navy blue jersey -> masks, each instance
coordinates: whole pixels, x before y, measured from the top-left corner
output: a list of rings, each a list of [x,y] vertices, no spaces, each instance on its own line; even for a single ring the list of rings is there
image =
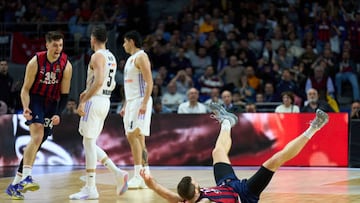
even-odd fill
[[[61,87],[60,89],[64,70],[67,64],[67,55],[62,52],[60,56],[55,62],[51,63],[47,60],[47,53],[48,52],[45,51],[36,53],[37,58],[38,68],[37,74],[34,82],[29,93],[39,95],[45,97],[49,100],[59,100],[61,92],[60,93]]]
[[[220,203],[241,203],[239,195],[237,192],[235,192],[233,188],[226,185],[221,185],[219,186],[212,187],[208,188],[201,188],[200,191],[200,196],[197,202],[204,198],[208,199],[213,202]]]

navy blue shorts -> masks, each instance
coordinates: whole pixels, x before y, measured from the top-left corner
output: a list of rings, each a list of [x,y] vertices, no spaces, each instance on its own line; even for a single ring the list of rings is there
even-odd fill
[[[46,128],[52,128],[51,118],[55,115],[57,108],[57,101],[46,101],[44,97],[36,95],[30,95],[30,100],[29,109],[32,111],[31,116],[32,114],[32,119],[27,121],[26,124],[31,125],[29,124],[35,123],[39,123],[44,124],[45,129]]]
[[[236,175],[231,165],[230,165],[226,163],[216,163],[214,166],[214,175],[217,186],[222,185],[226,185],[232,187],[239,195],[242,203],[257,203],[259,200],[259,196],[257,196],[250,192],[247,183],[247,179],[244,179],[240,180]]]

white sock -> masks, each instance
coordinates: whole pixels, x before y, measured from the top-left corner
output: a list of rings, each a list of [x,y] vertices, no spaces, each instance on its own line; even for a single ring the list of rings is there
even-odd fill
[[[96,177],[96,173],[94,172],[87,172],[86,175],[86,186],[91,187],[95,187]]]
[[[19,183],[22,179],[22,174],[18,172],[17,172],[16,176],[15,176],[13,181],[12,184],[13,185],[15,185]]]
[[[105,167],[111,171],[112,173],[116,174],[117,171],[119,171],[118,167],[116,166],[110,158],[106,157],[106,161],[103,163]]]
[[[145,174],[150,174],[150,170],[149,166],[145,166],[143,167],[145,170]]]
[[[28,165],[23,165],[23,169],[22,180],[26,178],[27,176],[31,176],[32,174],[32,166]]]
[[[302,135],[308,138],[308,139],[312,139],[311,138],[317,131],[317,129],[316,129],[311,126],[302,134]]]
[[[142,169],[142,165],[134,165],[134,176],[136,177],[140,177],[140,170]]]
[[[232,130],[231,129],[231,126],[229,120],[226,119],[222,121],[221,126],[221,130],[228,131]]]

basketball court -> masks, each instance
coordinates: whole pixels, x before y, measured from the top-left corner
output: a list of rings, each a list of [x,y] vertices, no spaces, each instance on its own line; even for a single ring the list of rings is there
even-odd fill
[[[326,202],[347,203],[351,203],[360,202],[360,169],[351,168],[329,167],[282,167],[275,174],[270,184],[265,190],[262,195],[259,202],[264,203],[276,202],[277,203],[300,203],[317,202],[322,203]],[[57,166],[34,166],[33,177],[40,185],[40,190],[33,192],[29,192],[25,193],[25,200],[16,201],[11,199],[4,191],[9,183],[13,180],[11,176],[17,168],[13,167],[4,167],[0,168],[0,188],[1,192],[0,197],[0,203],[7,203],[19,202],[30,203],[62,203],[67,202],[106,203],[139,202],[148,203],[165,203],[166,201],[149,189],[135,190],[129,190],[122,196],[115,195],[115,182],[113,176],[106,168],[100,167],[97,171],[97,186],[100,196],[98,200],[69,200],[68,196],[73,193],[78,192],[84,184],[80,178],[84,173],[83,167]],[[214,186],[212,167],[151,167],[152,174],[158,182],[175,191],[177,183],[183,176],[188,175],[195,177],[199,182],[201,187]],[[235,167],[235,171],[239,178],[244,178],[249,177],[256,171],[257,167]],[[125,168],[132,175],[132,167]]]

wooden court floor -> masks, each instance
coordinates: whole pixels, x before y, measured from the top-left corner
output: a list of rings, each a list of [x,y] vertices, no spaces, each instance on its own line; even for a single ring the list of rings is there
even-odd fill
[[[360,203],[360,169],[344,168],[325,168],[303,167],[283,167],[276,173],[268,186],[261,196],[260,203],[307,203],[311,202],[320,203]],[[129,190],[122,196],[115,195],[115,183],[112,174],[103,168],[97,169],[97,185],[100,196],[98,200],[69,200],[68,197],[71,193],[78,192],[84,183],[79,179],[84,173],[80,168],[70,169],[67,167],[57,166],[52,168],[37,166],[38,170],[33,171],[33,177],[39,183],[41,187],[39,191],[25,193],[25,200],[11,200],[4,192],[8,184],[12,181],[12,177],[7,177],[15,171],[15,168],[9,169],[0,168],[0,203],[12,203],[16,202],[33,203],[67,203],[65,202],[78,203],[82,202],[91,203],[123,203],[127,202],[142,203],[166,203],[161,198],[150,189],[136,190]],[[213,186],[213,175],[211,167],[152,167],[151,172],[158,182],[168,187],[174,191],[178,182],[184,175],[190,175],[196,178],[201,186]],[[234,167],[239,178],[243,178],[250,177],[256,170],[256,168],[250,167]],[[131,168],[125,168],[131,176],[132,172]]]

